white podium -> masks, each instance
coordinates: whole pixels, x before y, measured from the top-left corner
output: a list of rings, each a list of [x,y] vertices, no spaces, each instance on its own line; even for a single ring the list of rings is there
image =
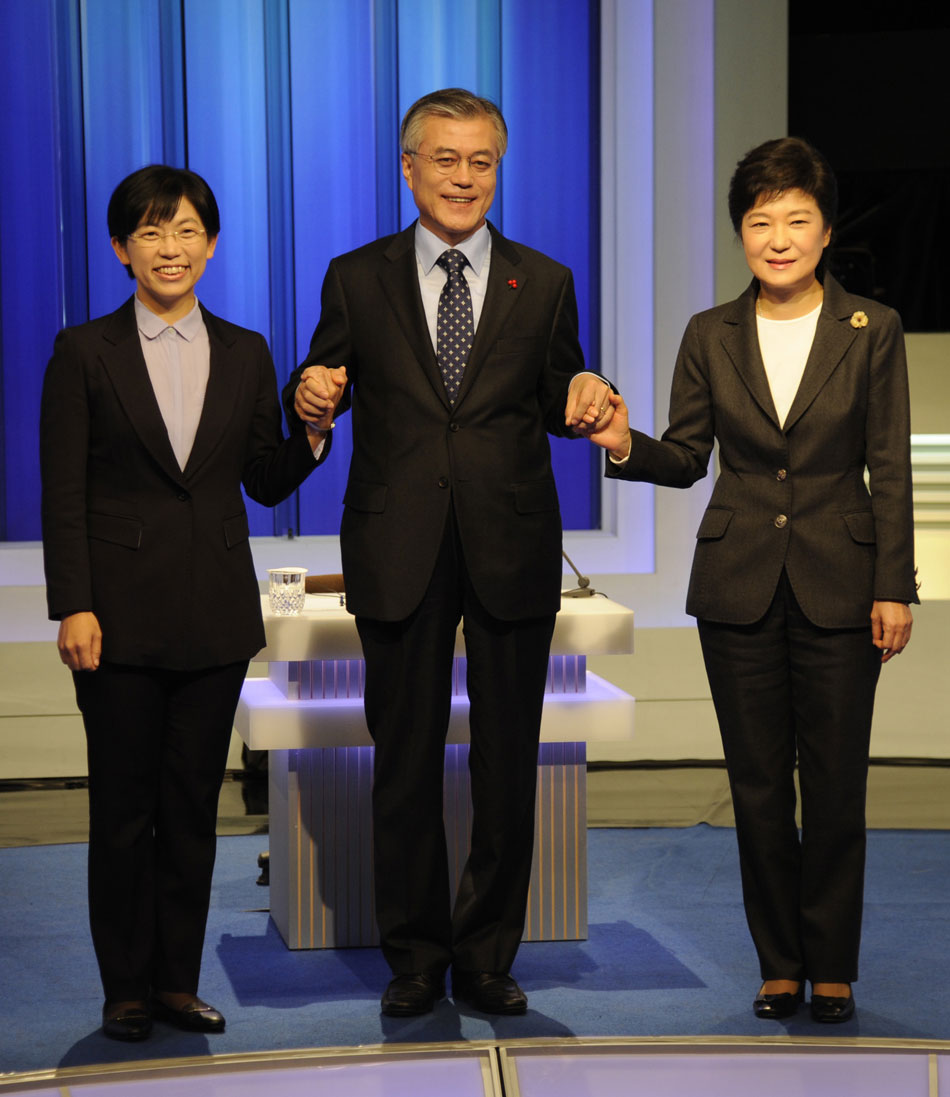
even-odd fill
[[[371,795],[373,746],[364,721],[362,698],[364,670],[355,622],[333,595],[308,595],[300,617],[274,617],[262,598],[267,644],[255,660],[269,662],[269,677],[246,679],[234,724],[248,748],[269,750],[270,875],[271,915],[289,949],[377,945],[373,901]],[[555,624],[541,732],[534,858],[524,940],[581,940],[587,936],[586,784],[586,741],[631,738],[633,731],[635,699],[586,669],[586,655],[633,652],[633,610],[597,596],[583,599],[564,598]],[[452,709],[446,747],[445,818],[453,889],[467,855],[471,818],[463,637],[457,634]]]

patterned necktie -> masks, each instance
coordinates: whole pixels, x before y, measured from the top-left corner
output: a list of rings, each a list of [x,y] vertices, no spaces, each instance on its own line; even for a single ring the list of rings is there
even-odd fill
[[[470,289],[462,271],[467,261],[463,253],[455,249],[449,249],[442,253],[436,263],[448,272],[448,277],[439,299],[437,318],[437,357],[442,374],[450,405],[454,404],[472,345],[474,334],[474,323]]]

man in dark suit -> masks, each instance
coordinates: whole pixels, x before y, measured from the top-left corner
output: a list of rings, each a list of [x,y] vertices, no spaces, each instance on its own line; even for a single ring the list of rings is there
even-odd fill
[[[88,744],[90,816],[89,871],[90,922],[105,995],[102,1025],[107,1036],[131,1041],[147,1037],[155,1013],[186,1029],[215,1033],[225,1028],[223,1016],[196,996],[215,849],[216,806],[237,702],[249,659],[266,641],[241,489],[267,506],[291,493],[315,466],[313,444],[302,427],[284,440],[273,364],[263,336],[218,319],[198,304],[194,289],[215,249],[219,228],[218,205],[204,180],[189,171],[154,164],[122,180],[109,202],[109,226],[115,253],[137,282],[136,294],[115,313],[59,333],[44,381],[41,418],[42,517],[49,615],[60,623],[58,644],[63,662],[72,670]]]
[[[366,663],[365,712],[375,744],[374,822],[376,903],[382,948],[394,976],[381,1000],[385,1015],[427,1013],[443,995],[445,974],[451,964],[454,997],[488,1013],[524,1013],[527,999],[509,972],[523,929],[532,853],[537,751],[544,687],[561,577],[561,524],[546,432],[568,436],[598,424],[610,386],[584,369],[571,273],[559,263],[505,238],[486,222],[508,133],[496,105],[457,88],[426,95],[408,110],[401,129],[402,171],[420,213],[414,226],[332,260],[324,282],[321,315],[307,358],[284,391],[285,407],[307,421],[319,418],[342,393],[341,409],[352,407],[354,446],[340,537],[348,607],[356,616]],[[473,842],[451,910],[442,808],[442,782],[455,633],[464,619],[470,716]]]

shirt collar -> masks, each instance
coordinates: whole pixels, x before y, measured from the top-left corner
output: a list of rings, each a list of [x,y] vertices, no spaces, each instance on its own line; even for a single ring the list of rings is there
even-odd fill
[[[156,338],[169,327],[173,327],[177,333],[189,342],[193,340],[203,327],[203,320],[197,300],[189,313],[171,325],[149,309],[135,295],[134,302],[136,321],[139,332],[146,338],[151,340]]]
[[[440,255],[450,246],[417,221],[415,228],[415,252],[425,275],[430,274]],[[484,263],[490,251],[491,238],[487,222],[465,240],[455,246],[457,250],[461,251],[476,274],[480,274]]]

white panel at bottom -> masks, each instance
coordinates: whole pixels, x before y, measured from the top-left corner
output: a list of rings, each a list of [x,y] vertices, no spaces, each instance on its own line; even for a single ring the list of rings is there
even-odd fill
[[[788,1052],[772,1049],[731,1054],[725,1049],[714,1054],[641,1051],[618,1053],[545,1054],[508,1051],[507,1078],[513,1065],[516,1075],[515,1097],[578,1097],[589,1094],[601,1097],[754,1097],[821,1097],[834,1094],[859,1094],[863,1097],[929,1097],[929,1056],[925,1053],[852,1053],[840,1051]]]
[[[146,1067],[135,1079],[122,1074],[105,1074],[94,1080],[64,1078],[56,1089],[2,1088],[5,1097],[147,1097],[260,1097],[261,1093],[274,1097],[446,1097],[493,1097],[497,1092],[491,1050],[393,1054],[373,1052],[360,1056],[331,1056],[305,1064],[262,1069],[259,1064],[237,1064],[203,1069],[172,1062],[148,1071]]]

